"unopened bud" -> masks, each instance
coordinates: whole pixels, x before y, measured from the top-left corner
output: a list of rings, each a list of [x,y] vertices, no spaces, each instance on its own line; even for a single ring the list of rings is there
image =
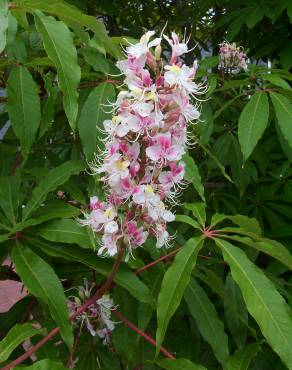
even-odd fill
[[[155,58],[157,61],[160,60],[161,56],[161,52],[162,50],[160,44],[156,46],[155,51]]]

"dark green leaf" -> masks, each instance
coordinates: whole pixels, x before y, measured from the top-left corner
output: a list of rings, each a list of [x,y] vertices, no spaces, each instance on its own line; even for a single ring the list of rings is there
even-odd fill
[[[253,343],[242,349],[235,352],[234,355],[229,358],[226,362],[223,367],[224,370],[248,370],[249,368],[250,363],[255,356],[259,350],[260,346],[256,343]]]
[[[195,189],[203,200],[205,200],[204,193],[204,188],[202,184],[201,179],[198,168],[193,158],[186,154],[183,156],[183,160],[185,163],[185,179],[191,182],[193,185]]]
[[[21,181],[20,172],[17,172],[14,176],[6,177],[0,177],[0,206],[7,217],[14,225],[17,219],[17,211],[19,200],[19,190]]]
[[[35,139],[36,133],[40,123],[41,114],[40,113],[40,102],[38,94],[38,87],[34,81],[29,71],[25,67],[19,66],[20,67],[15,67],[11,70],[7,84],[8,101],[7,106],[12,125],[16,135],[20,141],[24,155],[27,156],[32,145]]]
[[[0,52],[1,54],[4,49],[6,44],[6,34],[8,26],[8,1],[6,0],[2,0],[2,1],[0,4]]]
[[[197,364],[194,363],[187,359],[181,358],[175,360],[167,359],[163,359],[155,362],[162,368],[168,370],[207,370],[204,366]]]
[[[16,270],[24,284],[30,292],[32,294],[48,305],[51,314],[54,319],[60,328],[60,333],[67,345],[71,348],[73,344],[73,335],[71,326],[69,320],[69,315],[67,307],[66,298],[61,284],[52,267],[43,260],[30,249],[23,244],[17,243],[12,250],[12,259],[15,265]]]
[[[271,99],[275,109],[276,115],[280,129],[284,137],[287,141],[288,142],[290,147],[292,148],[292,105],[288,99],[284,96],[280,94],[276,93],[270,93]]]

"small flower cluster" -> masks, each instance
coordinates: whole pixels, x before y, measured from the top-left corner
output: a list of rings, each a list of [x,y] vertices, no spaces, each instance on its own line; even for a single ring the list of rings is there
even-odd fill
[[[113,118],[104,122],[105,144],[105,152],[96,156],[96,161],[92,166],[93,174],[100,174],[108,190],[107,202],[103,202],[93,196],[90,201],[90,213],[85,214],[85,219],[80,223],[90,226],[94,232],[101,235],[101,247],[98,254],[116,255],[118,240],[127,246],[128,258],[133,249],[141,246],[149,235],[156,237],[156,247],[167,246],[172,238],[166,230],[166,223],[174,220],[175,216],[168,207],[169,203],[176,204],[176,197],[184,185],[184,164],[182,158],[188,143],[187,126],[188,122],[198,120],[200,114],[198,110],[199,98],[193,106],[190,100],[205,92],[205,86],[194,82],[197,66],[196,61],[190,68],[179,59],[185,53],[189,52],[186,41],[179,41],[177,34],[173,33],[171,39],[163,35],[172,50],[168,63],[163,63],[161,45],[162,37],[152,39],[155,32],[150,31],[143,35],[137,44],[130,44],[125,51],[127,58],[118,62],[117,66],[125,76],[124,84],[127,88],[119,92],[117,99],[113,105]]]
[[[110,340],[110,336],[115,327],[115,323],[111,319],[111,311],[116,307],[114,307],[112,299],[110,299],[109,295],[103,295],[103,297],[97,300],[95,304],[90,305],[87,310],[83,312],[78,316],[77,316],[75,321],[81,324],[81,328],[85,324],[88,330],[92,336],[97,336],[103,339],[103,344],[105,345],[109,344]],[[78,296],[70,296],[68,299],[68,306],[71,314],[75,313],[91,296],[91,292],[94,285],[89,287],[88,283],[86,279],[84,279],[84,286],[78,286]]]
[[[220,56],[219,68],[220,68],[226,69],[224,70],[231,73],[238,73],[242,68],[245,72],[247,69],[246,56],[243,51],[242,47],[238,47],[237,48],[236,43],[232,43],[224,42],[220,44],[219,43],[220,50],[219,48]]]

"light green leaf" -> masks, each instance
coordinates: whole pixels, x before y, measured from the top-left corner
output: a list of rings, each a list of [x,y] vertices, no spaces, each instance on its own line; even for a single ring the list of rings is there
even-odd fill
[[[240,350],[237,350],[226,362],[223,367],[224,370],[248,370],[251,361],[255,356],[259,350],[260,346],[256,343],[251,343],[253,344],[250,344],[246,347]]]
[[[255,218],[251,218],[247,216],[243,215],[236,215],[232,216],[226,216],[226,218],[230,220],[244,230],[251,232],[260,237],[262,233],[261,228],[259,223]]]
[[[60,334],[70,349],[73,343],[73,335],[71,326],[69,320],[69,315],[65,296],[62,285],[52,267],[48,264],[30,249],[23,244],[17,243],[12,250],[12,259],[15,265],[18,274],[30,293],[38,298],[43,302],[48,305],[51,315],[60,328]]]
[[[22,324],[17,324],[11,328],[5,337],[0,343],[0,362],[6,361],[14,350],[18,346],[27,339],[35,335],[41,335],[46,333],[46,329],[37,329],[29,323]]]
[[[277,241],[271,239],[265,238],[260,238],[254,239],[246,237],[234,235],[232,236],[228,236],[229,239],[234,240],[249,246],[270,256],[276,259],[282,263],[287,266],[292,270],[292,257],[287,248],[283,245]]]
[[[162,368],[168,370],[207,370],[207,368],[201,365],[197,364],[194,363],[187,359],[181,358],[173,360],[169,359],[162,359],[155,362]]]
[[[14,176],[6,177],[0,177],[0,206],[8,219],[10,221],[14,224],[16,223],[17,215],[17,211],[19,200],[19,190],[21,181],[20,172],[18,171]]]
[[[190,217],[189,216],[176,214],[175,217],[175,221],[185,223],[197,229],[201,229],[200,224],[192,218]]]
[[[269,104],[267,94],[262,92],[256,92],[251,98],[244,108],[240,115],[239,119],[238,128],[238,137],[241,148],[243,155],[244,161],[246,161],[253,151],[259,140],[262,136],[266,128],[268,123],[269,111]]]
[[[226,321],[229,329],[235,342],[239,348],[243,348],[246,340],[248,324],[248,313],[243,299],[242,294],[238,286],[234,281],[230,273],[229,273],[226,278],[225,288],[224,293],[224,309]]]
[[[74,27],[79,26],[88,28],[94,32],[95,36],[98,40],[105,48],[110,54],[118,58],[121,57],[121,52],[119,48],[113,43],[111,39],[108,35],[105,28],[104,24],[94,16],[90,16],[83,13],[77,8],[66,2],[62,0],[16,0],[19,8],[23,9],[29,12],[33,12],[35,10],[40,10],[46,13],[52,14],[56,16],[60,19],[64,21],[68,25]]]
[[[275,109],[277,120],[281,131],[285,139],[286,139],[289,144],[290,148],[292,148],[292,105],[288,99],[284,96],[280,94],[276,93],[270,93],[270,96]]]
[[[279,356],[289,369],[292,369],[292,319],[290,310],[283,298],[278,292],[272,283],[257,266],[250,261],[242,250],[224,240],[216,239],[215,241],[217,245],[222,251],[225,260],[230,266],[232,276],[241,289],[248,311],[253,316],[271,347]]]
[[[4,49],[6,44],[6,34],[8,26],[8,1],[6,0],[2,0],[0,4],[0,52],[1,54]]]
[[[101,135],[97,130],[97,125],[99,128],[103,128],[103,121],[109,118],[111,114],[107,113],[109,109],[106,105],[113,101],[115,96],[115,92],[114,88],[111,84],[107,83],[101,83],[99,86],[92,90],[84,104],[81,111],[80,117],[78,121],[78,126],[80,137],[86,157],[89,160],[93,159],[94,153],[96,152],[98,143],[98,139]]]
[[[83,248],[88,248],[95,249],[95,246],[89,236],[89,230],[79,224],[78,224],[76,220],[68,219],[58,219],[49,222],[39,227],[36,232],[37,234],[50,241],[68,243],[73,244],[77,244]]]
[[[74,174],[78,174],[84,167],[83,162],[79,161],[67,161],[61,165],[51,170],[48,170],[48,172],[44,179],[35,187],[29,200],[24,210],[23,215],[23,220],[26,220],[31,214],[35,210],[40,207],[41,203],[45,200],[47,195],[50,191],[54,191],[58,186],[64,183]]]
[[[214,306],[207,295],[194,278],[191,278],[190,282],[185,291],[184,296],[190,312],[194,319],[201,334],[204,338],[211,346],[217,359],[221,363],[223,363],[229,355],[228,338],[224,330],[224,326],[218,315]]]
[[[157,325],[156,340],[157,344],[156,349],[156,353],[158,353],[164,338],[167,328],[169,322],[179,305],[183,296],[185,290],[189,282],[192,270],[196,263],[197,255],[203,244],[203,238],[190,238],[187,242],[175,257],[173,262],[164,275],[160,291],[158,296],[157,311]]]
[[[191,182],[198,193],[202,200],[205,200],[204,193],[204,188],[202,184],[201,179],[198,168],[193,158],[186,154],[183,156],[183,160],[185,163],[185,178],[186,180]]]
[[[77,61],[77,52],[73,42],[71,33],[67,26],[61,21],[56,20],[50,16],[46,16],[40,11],[36,11],[34,15],[36,27],[42,38],[45,50],[50,58],[54,63],[57,69],[58,75],[58,81],[60,88],[64,94],[63,99],[64,109],[72,130],[74,130],[78,111],[78,104],[77,100],[78,96],[77,89],[81,75],[81,71]]]
[[[103,276],[107,277],[111,270],[112,266],[112,261],[99,257],[92,251],[76,247],[76,246],[58,244],[54,244],[44,240],[40,240],[30,239],[30,243],[35,246],[42,249],[46,254],[56,257],[60,257],[70,261],[79,262],[95,270]],[[114,279],[115,283],[126,289],[129,293],[139,301],[153,305],[153,297],[148,287],[130,270],[126,264],[122,264]]]
[[[201,226],[204,226],[206,221],[206,215],[205,204],[201,202],[202,203],[185,203],[183,204],[184,208],[189,210],[192,211],[193,216],[196,218]]]
[[[41,117],[40,110],[40,102],[38,92],[38,86],[34,81],[29,71],[25,67],[20,66],[12,68],[7,84],[7,90],[8,100],[7,105],[9,116],[11,120],[12,126],[16,135],[20,141],[24,155],[27,156],[31,146],[34,142],[37,130],[39,126]]]
[[[22,370],[20,369],[29,370],[64,370],[68,369],[68,368],[64,366],[61,362],[48,359],[43,359],[41,360],[36,362],[32,365],[23,367],[23,366],[16,367],[13,369],[18,370]]]

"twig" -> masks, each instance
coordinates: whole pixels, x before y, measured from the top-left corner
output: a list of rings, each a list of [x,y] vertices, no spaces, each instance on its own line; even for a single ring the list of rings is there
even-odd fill
[[[159,263],[163,261],[171,258],[177,253],[178,253],[180,249],[181,251],[181,247],[178,248],[168,254],[161,257],[155,260],[150,263],[139,268],[135,271],[135,274],[139,274],[150,268]]]
[[[122,321],[129,327],[151,344],[156,347],[156,341],[150,336],[142,331],[132,323],[125,317],[120,313],[118,311],[114,310],[115,311],[112,311],[117,318],[118,318]],[[175,357],[163,347],[161,345],[160,352],[166,357],[175,360]]]
[[[120,248],[116,259],[114,263],[111,271],[105,283],[95,292],[91,298],[70,316],[70,321],[73,321],[78,315],[87,310],[87,308],[93,304],[107,292],[111,287],[115,276],[119,268],[126,247],[123,243]],[[3,367],[1,370],[8,370],[12,369],[24,361],[37,351],[41,347],[52,338],[59,333],[60,329],[61,328],[57,327],[52,330],[42,339],[38,343],[32,347],[22,355],[17,358],[10,363]]]

